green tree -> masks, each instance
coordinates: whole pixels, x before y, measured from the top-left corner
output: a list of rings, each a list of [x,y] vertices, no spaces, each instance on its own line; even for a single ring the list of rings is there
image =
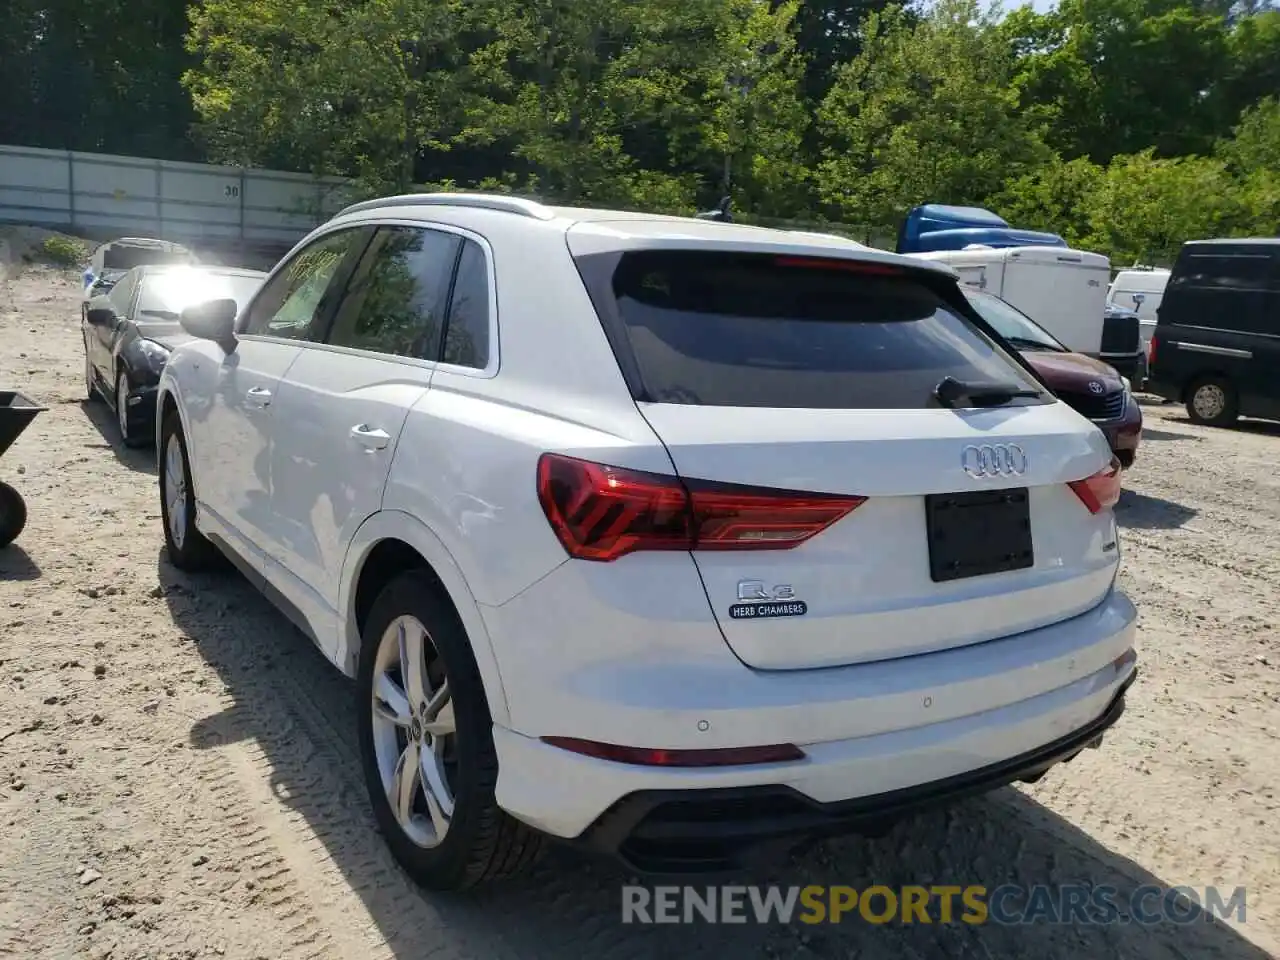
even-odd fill
[[[864,22],[868,15],[882,12],[889,4],[889,0],[804,0],[798,7],[794,20],[794,30],[798,51],[805,60],[805,94],[814,104],[822,101],[834,83],[839,66],[854,60],[863,49]]]
[[[1272,9],[1237,18],[1227,39],[1227,55],[1222,75],[1214,87],[1215,106],[1224,125],[1233,125],[1244,111],[1268,95],[1275,96],[1280,90],[1280,9]]]
[[[1139,154],[1114,158],[1095,191],[1084,202],[1093,231],[1085,241],[1087,247],[1108,253],[1115,263],[1144,262],[1169,263],[1186,240],[1245,235],[1252,232],[1253,210],[1239,183],[1220,160],[1206,157],[1156,158],[1149,149]]]
[[[1233,132],[1233,137],[1219,144],[1218,153],[1241,175],[1247,175],[1255,171],[1266,170],[1280,174],[1280,98],[1269,97],[1245,111]]]
[[[852,221],[884,224],[896,221],[913,205],[923,202],[979,203],[1050,157],[1033,125],[1017,113],[1009,79],[1013,64],[1010,50],[995,26],[993,13],[980,11],[974,0],[940,0],[917,26],[901,8],[893,7],[867,18],[863,53],[845,67],[818,112],[826,140],[817,177],[822,198]]]
[[[1211,93],[1228,66],[1228,29],[1224,11],[1179,0],[1063,0],[1055,10],[1041,15],[1026,8],[1011,16],[1001,28],[1019,58],[1013,80],[1022,108],[1049,122],[1046,140],[1066,158],[1083,156],[1104,164],[1113,156],[1153,148],[1163,157],[1207,151],[1223,130],[1219,107]]]
[[[0,142],[59,148],[188,159],[196,154],[187,132],[192,118],[191,104],[178,80],[189,61],[181,40],[186,29],[186,0],[10,0],[5,8],[0,39]]]
[[[701,95],[692,105],[701,114],[699,154],[704,157],[703,170],[709,174],[721,157],[724,165],[718,192],[731,192],[738,207],[762,216],[793,217],[806,213],[812,204],[811,177],[804,151],[810,113],[803,96],[803,62],[799,59],[791,27],[800,3],[794,0],[771,6],[751,0],[728,0],[722,7],[713,53],[696,68]]]
[[[1031,172],[1010,181],[999,194],[990,199],[991,206],[1010,222],[1022,227],[1058,233],[1070,244],[1077,247],[1093,234],[1088,204],[1090,198],[1100,187],[1105,171],[1084,157],[1068,161],[1055,158]]]
[[[457,71],[461,61],[457,40],[463,23],[456,0],[372,0],[339,6],[315,0],[207,0],[193,11],[189,47],[200,61],[184,78],[201,120],[199,128],[213,160],[355,176],[369,191],[408,190],[415,181],[419,161],[426,150],[446,150],[460,122]]]

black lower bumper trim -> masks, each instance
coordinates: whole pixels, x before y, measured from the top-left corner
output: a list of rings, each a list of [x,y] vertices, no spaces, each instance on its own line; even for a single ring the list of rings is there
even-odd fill
[[[633,872],[648,874],[718,873],[742,868],[745,855],[761,845],[849,833],[879,833],[897,821],[934,806],[989,791],[1016,781],[1034,781],[1056,763],[1068,761],[1088,746],[1095,745],[1124,712],[1126,691],[1138,674],[1134,671],[1102,714],[1086,726],[1061,739],[1009,760],[934,782],[847,801],[820,803],[784,785],[737,788],[636,792],[620,799],[575,841],[577,845],[618,858]]]

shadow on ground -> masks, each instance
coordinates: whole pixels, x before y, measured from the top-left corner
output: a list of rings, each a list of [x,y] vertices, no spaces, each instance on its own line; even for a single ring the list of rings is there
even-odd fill
[[[38,565],[20,545],[15,543],[0,549],[0,580],[9,581],[24,581],[38,579],[43,573]]]
[[[1280,423],[1266,420],[1242,419],[1237,422],[1232,429],[1242,432],[1260,435],[1280,437]]]
[[[1175,529],[1181,527],[1197,515],[1199,511],[1174,502],[1140,493],[1130,489],[1123,489],[1119,503],[1115,509],[1117,522],[1122,528],[1139,529]]]
[[[1268,420],[1252,419],[1238,419],[1232,426],[1222,427],[1206,427],[1202,429],[1240,432],[1266,436],[1273,436],[1280,437],[1280,422]],[[1165,422],[1170,423],[1191,425],[1190,417],[1182,416],[1180,417],[1164,417]],[[1144,427],[1143,435],[1144,439],[1150,434]]]
[[[121,439],[119,428],[112,410],[103,400],[81,400],[79,403],[87,418],[102,437],[103,445],[111,450],[119,462],[130,469],[154,475],[157,473],[156,456],[153,445],[134,448],[126,447]]]
[[[1198,443],[1202,442],[1206,439],[1202,436],[1184,432],[1159,429],[1144,426],[1142,433],[1142,441],[1175,441],[1188,440]]]
[[[377,925],[367,933],[406,960],[440,950],[440,955],[506,958],[621,957],[846,957],[924,960],[939,957],[1137,958],[1266,960],[1267,953],[1187,903],[1188,924],[1089,923],[1078,918],[1030,925],[870,924],[854,914],[839,925],[770,924],[623,925],[621,885],[632,881],[610,863],[585,859],[556,847],[528,877],[466,896],[427,894],[412,885],[391,859],[369,814],[357,757],[353,687],[240,576],[230,573],[187,578],[168,565],[161,552],[159,575],[173,619],[220,675],[236,705],[195,723],[188,736],[196,750],[250,737],[258,742],[273,765],[273,793],[303,818]],[[1111,887],[1124,905],[1142,888],[1196,882],[1190,877],[1159,877],[1112,851],[1016,790],[1006,789],[906,822],[879,840],[848,838],[823,843],[729,881],[754,885],[984,885],[991,890],[1006,884]],[[299,883],[321,883],[321,878],[301,875]]]

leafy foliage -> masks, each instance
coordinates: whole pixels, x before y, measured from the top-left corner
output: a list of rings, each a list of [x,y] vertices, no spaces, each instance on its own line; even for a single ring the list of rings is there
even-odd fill
[[[74,266],[84,261],[88,251],[82,242],[74,238],[59,234],[54,234],[45,238],[39,246],[39,253],[42,259],[50,263],[61,266]]]
[[[939,202],[960,203],[993,194],[1010,178],[1050,158],[1036,131],[1017,112],[1009,81],[1013,58],[993,28],[991,14],[980,12],[975,0],[939,0],[918,27],[898,6],[867,18],[863,52],[843,69],[819,111],[827,141],[818,175],[822,198],[849,216],[884,222],[926,198]]]

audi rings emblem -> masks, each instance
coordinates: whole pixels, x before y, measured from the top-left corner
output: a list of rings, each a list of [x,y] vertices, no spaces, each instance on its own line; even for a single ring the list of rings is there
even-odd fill
[[[966,474],[976,479],[992,477],[1011,477],[1024,475],[1028,462],[1026,454],[1018,444],[995,444],[993,445],[969,445],[962,450],[962,466]]]
[[[1104,384],[1096,380],[1094,381],[1090,381],[1089,386],[1090,391],[1095,395],[1100,395],[1104,392],[1105,388]]]

